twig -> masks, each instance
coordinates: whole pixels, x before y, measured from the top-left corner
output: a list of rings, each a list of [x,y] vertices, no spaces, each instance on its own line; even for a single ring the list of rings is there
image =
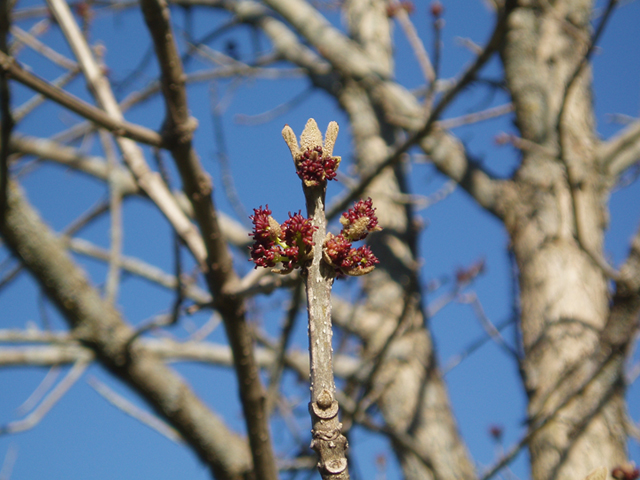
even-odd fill
[[[301,305],[303,282],[299,278],[291,290],[291,296],[289,308],[287,310],[285,321],[281,331],[280,338],[277,346],[274,364],[270,370],[270,376],[267,391],[267,414],[271,413],[277,401],[280,382],[285,364],[286,353],[291,337],[295,323],[295,320]]]
[[[185,241],[198,263],[203,265],[206,257],[206,251],[202,238],[197,230],[178,206],[173,197],[158,175],[152,171],[147,164],[139,147],[131,139],[119,137],[120,132],[114,132],[118,135],[117,142],[125,160],[135,177],[142,190],[146,192]],[[92,92],[105,112],[100,112],[112,122],[123,123],[123,117],[107,80],[95,59],[67,4],[64,0],[48,0],[49,5],[55,17],[77,58]],[[158,133],[152,132],[158,141],[150,145],[159,147],[164,143]]]
[[[20,106],[14,109],[14,119],[17,124],[19,122],[36,108],[47,100],[43,94],[36,94],[30,99],[26,101]],[[74,79],[80,72],[79,68],[66,72],[56,79],[51,82],[52,85],[59,88],[62,88]]]
[[[16,26],[11,26],[11,33],[19,40],[26,45],[27,45],[54,63],[67,70],[74,71],[78,69],[77,63],[63,55],[57,52],[48,46],[39,41],[36,37]],[[15,51],[11,53],[15,56]]]
[[[46,16],[37,22],[30,28],[28,33],[32,36],[35,37],[42,35],[48,31],[51,25],[51,20]],[[15,39],[11,44],[8,53],[13,56],[17,56],[25,45],[24,43],[17,39]],[[12,17],[14,21],[17,21],[17,10],[14,10]]]
[[[439,480],[437,474],[437,470],[434,468],[433,463],[427,454],[422,450],[421,445],[418,444],[413,437],[406,433],[396,430],[389,426],[384,425],[382,426],[378,425],[367,416],[362,416],[364,417],[355,420],[367,430],[383,434],[388,437],[396,443],[412,453],[429,469],[435,480]]]
[[[235,122],[239,124],[253,126],[267,123],[288,112],[292,109],[299,106],[313,93],[314,89],[310,87],[295,95],[295,96],[270,110],[256,115],[236,114],[234,118]]]
[[[470,303],[476,315],[487,335],[499,345],[511,356],[519,363],[520,359],[518,353],[509,345],[501,334],[499,329],[492,323],[486,315],[478,297],[475,292],[470,292],[466,294],[458,297],[462,303]]]
[[[218,97],[217,86],[216,82],[212,82],[209,89],[211,101],[211,113],[213,126],[214,142],[217,148],[216,155],[221,171],[221,179],[224,192],[237,217],[242,220],[245,224],[248,224],[248,214],[241,201],[236,188],[231,171],[225,137],[222,118],[221,103]]]
[[[162,146],[162,139],[157,133],[143,126],[132,124],[123,120],[115,119],[103,111],[85,102],[77,97],[58,88],[23,69],[14,59],[0,51],[0,68],[4,74],[8,74],[13,79],[38,92],[57,103],[102,127],[119,135],[154,146]]]
[[[61,368],[57,365],[53,365],[49,370],[38,386],[26,400],[19,406],[17,410],[20,415],[24,415],[35,407],[42,399],[47,392],[55,382],[61,372]]]
[[[173,303],[171,324],[175,324],[178,322],[182,303],[184,302],[185,294],[185,290],[182,278],[183,271],[182,264],[181,249],[182,243],[179,235],[174,230],[173,236],[174,275],[177,283],[176,292],[176,297]],[[155,149],[154,154],[160,174],[168,189],[171,189],[171,182],[169,173],[162,159],[162,155],[160,149]]]
[[[122,256],[120,260],[120,265],[122,269],[128,272],[172,290],[177,289],[178,281],[175,276],[169,274],[154,266],[134,257]],[[108,262],[110,258],[110,254],[108,250],[99,247],[86,240],[78,238],[73,238],[68,240],[69,249],[80,254],[89,256],[103,261]],[[185,287],[185,295],[189,298],[200,304],[209,304],[213,301],[211,295],[201,289],[196,285],[189,285]]]
[[[600,269],[606,275],[617,282],[623,282],[626,280],[621,273],[611,266],[608,263],[599,252],[595,251],[586,241],[587,236],[583,222],[582,193],[580,189],[579,183],[574,173],[574,169],[564,157],[561,157],[566,170],[572,204],[572,209],[575,227],[575,237],[579,246]],[[562,144],[561,140],[558,144]]]
[[[438,126],[445,129],[450,129],[486,120],[504,115],[513,112],[514,108],[512,103],[501,105],[487,109],[486,110],[448,119],[444,119],[437,122]]]
[[[122,194],[118,187],[117,179],[118,163],[112,143],[110,135],[104,130],[100,130],[99,133],[103,148],[107,161],[109,180],[109,206],[111,222],[111,230],[110,228],[111,241],[109,265],[105,288],[105,297],[107,301],[115,304],[117,297],[120,279],[122,247],[123,240],[122,223]]]
[[[438,15],[432,15],[433,41],[433,53],[434,57],[433,72],[433,79],[428,87],[424,102],[427,115],[429,115],[431,111],[436,92],[436,88],[440,73],[440,66],[442,47],[442,29],[444,25],[444,20]]]
[[[14,466],[18,456],[17,452],[17,448],[13,445],[9,445],[3,461],[2,466],[0,469],[0,480],[10,480]]]
[[[390,4],[391,8],[395,8],[395,17],[400,25],[415,55],[424,77],[428,84],[433,84],[436,80],[436,72],[430,61],[429,56],[413,24],[410,19],[407,11],[397,0],[393,0]]]
[[[609,0],[601,20],[592,37],[586,52],[583,56],[565,85],[559,110],[556,119],[556,130],[558,134],[558,156],[565,167],[571,196],[573,213],[575,225],[575,237],[580,247],[601,270],[607,276],[618,282],[624,281],[619,272],[609,265],[607,261],[586,242],[586,234],[582,220],[582,193],[580,189],[579,182],[570,159],[566,158],[565,137],[563,116],[571,89],[587,64],[602,33],[616,5],[619,0]]]
[[[82,375],[90,363],[82,360],[75,363],[68,373],[44,399],[36,409],[24,419],[18,421],[12,422],[0,427],[0,435],[10,434],[28,430],[36,426],[50,410],[75,383]]]
[[[404,333],[407,321],[411,317],[410,313],[412,308],[416,306],[418,300],[415,295],[407,294],[403,303],[403,309],[397,321],[395,328],[387,338],[381,348],[374,353],[373,357],[368,359],[365,364],[372,363],[371,369],[364,380],[360,382],[362,390],[360,397],[355,406],[350,413],[352,418],[356,419],[366,412],[367,407],[374,402],[368,398],[373,389],[376,377],[380,369],[386,360],[386,355],[393,341]],[[382,392],[383,388],[379,387],[377,396]]]
[[[454,356],[448,360],[446,364],[442,368],[442,376],[446,375],[474,352],[492,339],[489,335],[483,335],[467,346],[461,353]],[[508,326],[514,323],[514,318],[509,318],[497,324],[495,328],[499,333]]]
[[[91,376],[86,380],[89,385],[108,402],[128,415],[154,430],[175,443],[183,443],[182,436],[173,428],[165,422],[156,416],[138,407],[128,400],[115,392],[106,385],[95,378]]]
[[[233,267],[233,260],[221,230],[216,209],[211,195],[212,187],[210,176],[204,170],[192,144],[192,135],[196,122],[189,115],[184,78],[184,69],[175,43],[170,21],[170,11],[164,0],[143,0],[141,4],[142,12],[153,41],[161,72],[161,80],[166,109],[166,115],[163,135],[182,179],[183,188],[193,207],[194,216],[200,228],[204,240],[205,256],[199,260],[204,271],[209,289],[214,299],[216,309],[220,312],[234,357],[234,365],[238,381],[241,402],[253,460],[254,470],[257,480],[277,480],[277,471],[264,400],[264,391],[252,347],[253,341],[252,330],[246,319],[242,298],[229,295],[228,291],[238,284],[239,279]]]
[[[0,279],[0,291],[11,283],[15,279],[17,278],[19,274],[23,271],[23,264],[18,264],[12,269],[8,272],[6,274],[3,278]]]

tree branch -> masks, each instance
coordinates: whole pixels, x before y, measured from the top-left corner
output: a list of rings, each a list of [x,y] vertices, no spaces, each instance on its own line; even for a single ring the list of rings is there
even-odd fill
[[[233,268],[232,258],[218,222],[216,210],[213,203],[211,179],[204,170],[190,140],[196,123],[189,115],[185,86],[185,76],[181,60],[175,44],[170,23],[170,13],[165,0],[143,0],[140,5],[153,41],[161,72],[161,82],[166,108],[166,114],[163,135],[182,178],[184,190],[193,206],[194,214],[203,236],[206,250],[205,272],[209,288],[214,298],[215,306],[222,316],[233,354],[243,410],[249,438],[256,477],[261,480],[276,480],[278,476],[266,411],[265,396],[253,350],[253,338],[250,327],[246,320],[242,299],[226,292],[240,281]]]
[[[127,343],[133,332],[113,306],[103,301],[97,291],[91,287],[81,271],[68,256],[60,242],[25,201],[17,185],[10,181],[6,222],[1,232],[8,246],[23,262],[74,329],[76,338],[92,348],[103,365],[128,384],[151,404],[153,408],[176,428],[219,479],[236,480],[246,474],[252,467],[246,442],[228,429],[221,420],[210,411],[175,373],[164,365],[157,356],[136,347],[127,348]]]
[[[69,93],[24,70],[14,59],[0,51],[0,69],[13,79],[41,94],[53,101],[98,125],[118,135],[122,136],[154,146],[162,146],[162,139],[158,134],[150,129],[121,120],[114,119],[103,111],[89,104]]]
[[[607,168],[608,172],[612,177],[616,178],[628,168],[640,160],[640,121],[636,121],[628,126],[614,137],[605,142],[601,143],[598,147],[596,155],[598,164]]]

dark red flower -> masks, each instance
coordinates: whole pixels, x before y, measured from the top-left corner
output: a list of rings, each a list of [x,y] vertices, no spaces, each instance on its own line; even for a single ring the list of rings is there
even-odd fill
[[[627,464],[620,465],[612,469],[611,474],[614,479],[619,480],[637,480],[640,476],[640,469],[632,463],[625,463]]]
[[[364,239],[370,232],[376,231],[381,229],[378,225],[378,220],[375,214],[375,208],[372,207],[372,198],[365,200],[360,200],[351,208],[346,212],[342,214],[340,221],[343,226],[342,232],[350,241],[356,241]]]
[[[431,3],[430,10],[431,15],[435,18],[439,18],[443,14],[444,10],[444,8],[441,2],[437,0]]]
[[[489,428],[489,433],[492,438],[497,441],[499,441],[502,439],[503,431],[503,427],[500,425],[491,425]]]
[[[349,268],[350,264],[348,259],[351,251],[351,243],[342,234],[335,236],[329,233],[324,245],[324,252],[329,260],[328,262],[336,268],[345,267]]]
[[[293,215],[289,214],[289,218],[281,226],[270,216],[271,212],[267,207],[254,209],[254,215],[250,217],[254,225],[253,237],[255,243],[250,247],[251,257],[257,267],[274,267],[281,262],[283,266],[282,272],[286,272],[303,265],[307,259],[313,246],[313,234],[317,227],[312,225],[310,220],[305,218],[299,213]]]
[[[324,244],[325,261],[334,267],[337,272],[353,276],[358,276],[370,272],[379,261],[373,254],[368,246],[362,246],[356,249],[351,248],[351,242],[342,234],[336,236],[329,234]]]
[[[308,186],[319,185],[328,180],[334,180],[336,176],[336,172],[339,162],[336,157],[328,156],[323,156],[323,147],[317,146],[304,152],[301,159],[296,165],[296,170],[298,175]]]

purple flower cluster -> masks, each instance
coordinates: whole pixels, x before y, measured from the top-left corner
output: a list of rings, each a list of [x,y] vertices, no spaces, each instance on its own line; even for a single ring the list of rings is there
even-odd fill
[[[324,244],[324,259],[339,272],[347,275],[356,276],[369,273],[379,261],[373,254],[368,246],[362,246],[356,249],[352,248],[352,242],[362,240],[371,232],[381,230],[373,207],[371,197],[366,200],[360,200],[353,207],[343,214],[340,220],[343,226],[341,233],[336,236],[329,234]]]
[[[250,217],[254,225],[252,235],[255,243],[250,247],[251,257],[256,266],[269,267],[275,267],[278,263],[282,263],[281,273],[287,273],[298,267],[302,266],[309,258],[314,244],[312,237],[314,232],[317,228],[312,225],[310,220],[303,217],[300,212],[293,215],[289,212],[289,218],[281,226],[272,216],[267,204],[265,209],[259,208],[254,210],[254,215]]]
[[[340,222],[343,226],[342,234],[351,241],[358,241],[363,239],[371,232],[382,229],[378,226],[378,220],[375,214],[375,208],[372,207],[372,200],[370,197],[366,200],[360,200],[351,208],[347,212],[343,213]]]
[[[296,171],[299,177],[304,181],[306,186],[315,186],[320,185],[328,180],[334,180],[336,176],[336,172],[339,162],[335,157],[329,156],[323,156],[323,147],[317,146],[312,149],[309,149],[302,153],[300,160],[296,164]]]

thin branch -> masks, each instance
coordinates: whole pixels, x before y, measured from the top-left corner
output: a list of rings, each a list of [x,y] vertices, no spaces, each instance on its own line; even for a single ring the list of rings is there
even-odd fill
[[[519,364],[520,360],[518,353],[510,346],[501,334],[499,329],[489,320],[476,293],[474,292],[471,292],[459,297],[461,302],[471,304],[474,311],[483,328],[487,334],[494,342],[500,346]]]
[[[280,382],[284,370],[287,348],[288,348],[296,317],[300,309],[302,297],[302,292],[303,282],[299,278],[291,290],[291,296],[289,308],[287,310],[284,324],[280,334],[280,339],[276,351],[275,360],[270,372],[269,384],[267,390],[267,411],[269,415],[272,412],[277,400],[279,394]]]
[[[111,227],[110,231],[111,239],[111,243],[109,265],[105,287],[105,298],[110,302],[115,304],[117,298],[118,288],[120,281],[121,259],[123,244],[122,205],[122,194],[119,189],[117,181],[118,163],[110,135],[105,130],[100,130],[99,133],[105,155],[107,159],[109,182],[109,206],[111,222]]]
[[[211,101],[211,106],[210,106],[216,150],[216,157],[221,170],[221,180],[224,192],[237,217],[247,223],[249,216],[238,194],[234,181],[229,161],[224,130],[222,114],[221,102],[218,97],[217,84],[212,82],[209,89]]]
[[[28,398],[17,409],[18,413],[22,415],[26,414],[34,408],[42,399],[57,379],[61,371],[60,365],[54,364],[49,370],[40,383]]]
[[[636,120],[615,136],[607,141],[600,144],[597,151],[597,160],[598,164],[608,167],[608,171],[611,176],[616,177],[640,160],[640,121]]]
[[[436,80],[436,74],[423,43],[409,17],[407,10],[396,0],[390,2],[391,8],[395,8],[395,17],[400,25],[409,43],[420,66],[423,75],[428,84],[433,84]]]
[[[36,409],[24,419],[18,421],[12,422],[0,427],[0,436],[24,431],[35,427],[50,410],[55,405],[83,374],[88,366],[90,362],[82,361],[77,361],[66,375],[51,392],[47,395]]]
[[[380,349],[376,350],[373,357],[363,361],[364,365],[371,363],[371,368],[366,377],[359,383],[362,390],[360,397],[353,409],[349,412],[351,417],[356,419],[366,412],[367,407],[375,402],[368,398],[373,389],[377,375],[386,360],[386,355],[394,340],[402,335],[407,326],[407,321],[411,317],[410,313],[417,304],[418,298],[414,295],[406,295],[403,304],[403,308],[395,327],[391,334],[386,338],[384,343]],[[377,395],[381,394],[382,388],[381,386],[380,391]]]
[[[172,427],[158,417],[138,407],[128,400],[115,392],[106,385],[98,380],[94,376],[87,377],[87,383],[108,402],[128,415],[154,430],[175,443],[184,443],[181,435]]]
[[[0,480],[10,480],[14,466],[18,456],[17,452],[17,448],[13,445],[9,445],[3,461],[2,466],[0,469]]]
[[[123,270],[171,290],[176,290],[178,287],[178,279],[173,275],[169,274],[154,266],[134,257],[122,256],[120,259],[120,266]],[[86,240],[78,238],[70,238],[68,242],[69,249],[74,252],[79,254],[88,256],[105,262],[109,262],[111,257],[110,252],[106,249],[97,246]],[[200,304],[204,305],[211,304],[212,298],[210,294],[200,288],[196,285],[191,284],[185,286],[185,296]]]
[[[36,37],[16,26],[11,26],[11,33],[20,41],[54,63],[67,70],[74,71],[78,69],[77,63],[54,50],[37,39]],[[16,52],[11,52],[14,57]]]
[[[239,279],[233,268],[233,260],[221,231],[212,197],[212,186],[210,177],[204,170],[192,145],[192,134],[197,122],[189,116],[182,62],[175,43],[170,21],[170,12],[164,0],[143,0],[141,4],[142,12],[153,41],[161,72],[161,81],[166,110],[164,138],[179,171],[185,192],[193,206],[194,216],[200,228],[205,244],[205,257],[201,261],[209,289],[214,298],[216,308],[221,314],[233,354],[241,401],[252,454],[255,474],[259,480],[277,480],[277,471],[264,400],[264,392],[252,347],[253,339],[250,326],[245,316],[242,298],[228,295],[227,291],[238,283]]]
[[[46,101],[46,97],[40,93],[33,96],[33,97],[26,101],[21,106],[14,108],[14,118],[16,123],[18,123],[39,106]],[[74,70],[66,72],[56,79],[51,82],[53,86],[61,89],[75,78],[80,73],[80,69],[78,68]]]
[[[474,352],[491,340],[491,336],[487,335],[483,335],[470,344],[460,353],[450,358],[444,365],[441,370],[444,377],[446,375],[461,363]],[[514,318],[508,318],[494,326],[499,333],[508,326],[514,323]]]
[[[451,129],[475,123],[505,115],[514,111],[513,103],[509,103],[507,104],[501,105],[487,109],[483,111],[460,116],[454,118],[444,119],[437,122],[438,126],[444,129]]]
[[[562,102],[559,109],[556,121],[556,129],[559,133],[559,143],[560,149],[559,158],[564,158],[564,151],[562,137],[562,118],[567,104],[567,100],[571,89],[577,80],[590,59],[598,42],[611,15],[619,0],[609,0],[601,19],[590,41],[586,52],[583,56],[566,83],[564,87],[564,92],[562,96]]]
[[[236,114],[234,118],[236,123],[243,125],[253,126],[267,123],[299,106],[310,97],[314,90],[313,88],[309,87],[286,101],[268,111],[258,114],[252,115],[240,114]]]
[[[189,220],[176,203],[173,197],[157,173],[152,172],[145,160],[141,150],[132,140],[118,136],[117,142],[125,161],[131,170],[140,186],[154,202],[187,244],[196,260],[200,264],[204,264],[206,253],[202,238],[196,228]],[[123,122],[123,117],[109,84],[77,24],[65,0],[48,0],[49,5],[80,65],[92,92],[108,118],[112,121]],[[159,147],[163,142],[161,141],[152,145]],[[119,136],[119,131],[114,133]],[[155,132],[154,136],[159,137]]]
[[[103,111],[85,102],[77,97],[58,88],[25,70],[11,57],[0,51],[0,68],[4,74],[8,74],[11,78],[36,91],[53,101],[117,135],[122,136],[154,146],[162,146],[162,138],[155,132],[144,127],[121,120],[115,119]]]

